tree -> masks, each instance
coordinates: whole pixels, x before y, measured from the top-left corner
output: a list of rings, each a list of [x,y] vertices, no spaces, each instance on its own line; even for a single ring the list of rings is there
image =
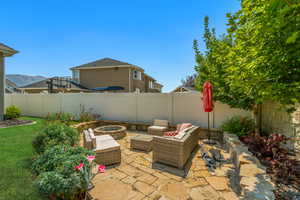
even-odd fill
[[[259,124],[259,112],[261,104],[269,100],[278,102],[286,106],[290,112],[300,98],[300,4],[295,0],[273,0],[269,1],[259,0],[243,0],[241,3],[241,9],[233,15],[228,14],[228,30],[226,34],[220,37],[215,37],[215,31],[209,29],[208,22],[208,17],[206,17],[204,27],[205,31],[204,36],[205,45],[207,50],[202,54],[198,49],[197,42],[194,42],[194,46],[197,64],[196,69],[198,73],[196,81],[197,87],[201,87],[204,81],[209,80],[213,83],[214,89],[215,99],[226,103],[232,107],[252,110],[256,124],[256,132],[258,132]]]
[[[189,75],[184,79],[181,80],[182,86],[189,87],[195,87],[195,81],[197,74],[192,74],[194,75]]]

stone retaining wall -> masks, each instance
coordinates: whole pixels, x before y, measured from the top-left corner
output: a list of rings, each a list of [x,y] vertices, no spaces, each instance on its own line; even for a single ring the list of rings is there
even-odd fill
[[[227,133],[223,133],[223,141],[224,147],[230,154],[236,169],[237,177],[236,183],[239,183],[241,195],[246,199],[267,200],[272,200],[276,198],[273,192],[276,189],[270,178],[266,173],[266,169],[252,153],[248,151],[248,148],[240,141],[236,135],[231,134]]]
[[[83,129],[94,128],[101,126],[112,125],[120,125],[125,126],[128,130],[147,131],[148,127],[152,125],[153,124],[143,123],[124,122],[118,121],[103,120],[99,120],[97,121],[85,122],[77,124],[74,126],[72,127],[77,128],[80,133]],[[199,137],[199,139],[204,139],[208,138],[208,134],[210,133],[211,138],[220,141],[222,141],[223,138],[222,131],[218,129],[212,128],[208,133],[208,129],[200,127],[199,127],[198,131]],[[175,130],[176,128],[176,126],[174,125],[170,125],[169,128],[171,130]]]

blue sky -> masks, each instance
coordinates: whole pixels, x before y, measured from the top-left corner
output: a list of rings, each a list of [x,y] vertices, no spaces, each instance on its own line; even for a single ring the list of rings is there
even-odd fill
[[[204,49],[202,38],[204,16],[209,15],[211,27],[215,27],[218,34],[224,33],[226,29],[226,13],[238,11],[240,4],[238,0],[127,0],[112,0],[108,1],[98,0],[71,0],[67,1],[57,0],[29,0],[25,1],[11,0],[1,2],[1,12],[0,41],[20,51],[20,53],[11,58],[7,59],[7,73],[50,76],[64,76],[71,75],[69,68],[105,57],[109,57],[134,64],[144,68],[146,72],[164,85],[164,93],[169,91],[180,85],[180,80],[186,76],[193,73],[195,64],[192,43],[195,38],[200,40],[201,49]]]

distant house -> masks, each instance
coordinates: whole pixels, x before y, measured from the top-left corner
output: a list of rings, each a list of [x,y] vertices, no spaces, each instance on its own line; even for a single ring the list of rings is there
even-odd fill
[[[118,90],[115,92],[147,92],[145,93],[154,92],[161,92],[163,85],[159,84],[156,80],[144,72],[144,69],[135,65],[120,61],[109,58],[104,58],[99,60],[71,68],[72,72],[72,79],[77,83],[87,88],[91,89],[104,88],[103,90],[97,90],[100,91],[105,91],[105,88],[113,87],[122,88],[122,90]]]
[[[194,87],[182,86],[180,86],[176,88],[172,91],[171,92],[171,93],[175,93],[188,92],[197,92],[196,88]]]
[[[23,86],[18,89],[20,89],[22,93],[38,93],[49,92],[49,90],[52,90],[53,93],[59,93],[57,92],[68,93],[75,93],[82,92],[86,92],[90,91],[86,89],[75,83],[74,83],[67,78],[60,78],[54,77],[50,79],[50,78],[40,81],[36,82]],[[50,86],[51,79],[52,79],[52,89]]]
[[[8,79],[6,79],[5,92],[8,93],[20,93],[21,91],[16,84],[11,81]]]

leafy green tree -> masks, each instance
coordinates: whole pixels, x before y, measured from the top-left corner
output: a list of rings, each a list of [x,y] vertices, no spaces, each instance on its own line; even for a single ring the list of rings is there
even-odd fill
[[[217,38],[214,30],[209,29],[208,22],[208,17],[206,17],[204,27],[205,31],[204,36],[206,51],[202,54],[198,49],[197,41],[194,41],[194,46],[197,64],[196,69],[198,76],[196,80],[196,84],[198,88],[202,87],[203,81],[209,80],[213,83],[214,89],[215,99],[228,104],[232,107],[245,109],[253,111],[256,124],[256,132],[258,132],[259,124],[259,112],[261,104],[269,100],[278,102],[286,106],[290,112],[300,98],[300,5],[298,0],[272,0],[268,1],[262,0],[243,0],[241,3],[241,9],[234,14],[228,14],[228,29],[227,34]]]

